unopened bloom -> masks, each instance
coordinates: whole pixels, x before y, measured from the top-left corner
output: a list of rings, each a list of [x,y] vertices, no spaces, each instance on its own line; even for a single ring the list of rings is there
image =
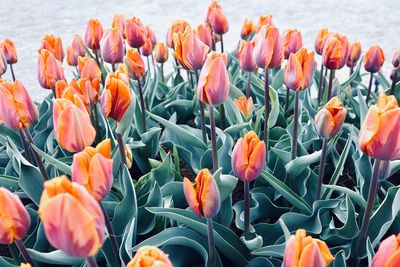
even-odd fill
[[[73,78],[69,84],[64,80],[57,81],[55,88],[56,96],[58,98],[63,98],[68,99],[74,103],[74,96],[79,96],[87,109],[88,113],[90,113],[90,109],[92,102],[90,97],[92,93],[97,93],[93,91],[91,81],[87,79],[80,79],[76,80]]]
[[[385,60],[385,56],[383,51],[381,47],[376,45],[371,47],[370,47],[368,51],[366,53],[364,59],[364,66],[366,71],[373,73],[380,71]]]
[[[127,267],[174,267],[169,259],[169,258],[168,254],[166,254],[161,250],[156,247],[152,246],[143,246],[138,249],[138,250],[133,258],[127,265]]]
[[[213,8],[210,13],[208,17],[208,22],[210,25],[214,33],[221,35],[226,33],[228,31],[229,27],[229,25],[226,17],[222,10],[222,9],[217,8]]]
[[[282,37],[283,41],[284,59],[288,59],[290,54],[292,53],[296,53],[302,46],[303,45],[301,32],[296,29],[289,29],[284,31]]]
[[[113,28],[117,28],[120,32],[123,38],[125,39],[125,33],[126,19],[124,15],[120,14],[115,14],[112,19],[112,22],[111,27]]]
[[[229,76],[226,68],[227,60],[227,56],[225,53],[221,54],[216,52],[211,52],[208,56],[199,76],[198,88],[197,92],[199,98],[201,102],[211,105],[216,105],[224,103],[228,97],[230,84],[229,81]]]
[[[314,47],[315,47],[315,51],[318,55],[322,55],[323,51],[324,45],[328,36],[329,36],[329,32],[328,28],[321,28],[318,32],[316,37]]]
[[[42,39],[41,44],[39,50],[46,49],[53,53],[57,60],[58,60],[61,62],[62,62],[64,58],[64,54],[61,37],[57,37],[51,34],[49,35],[45,35]]]
[[[400,49],[397,49],[394,54],[393,56],[392,63],[392,64],[396,70],[400,67]]]
[[[136,80],[140,78],[144,75],[145,71],[145,65],[141,56],[136,49],[131,48],[126,51],[125,59],[124,60],[126,65],[127,65],[129,73],[129,76]]]
[[[126,39],[129,45],[134,48],[139,48],[144,45],[146,38],[146,32],[145,28],[140,19],[135,16],[127,20],[125,27],[125,33]]]
[[[250,131],[237,141],[232,153],[231,163],[235,174],[240,180],[249,182],[255,180],[261,173],[264,168],[265,164],[266,156],[266,149],[265,142],[260,140],[254,131]]]
[[[315,126],[318,134],[324,138],[328,139],[334,136],[340,132],[343,126],[347,111],[346,108],[342,107],[342,101],[337,97],[332,97],[326,104],[315,116]]]
[[[125,155],[127,162],[127,166],[129,170],[132,167],[133,163],[133,156],[131,148],[126,144],[124,148]]]
[[[145,25],[146,34],[146,38],[150,40],[151,42],[152,48],[157,42],[157,38],[152,28],[150,27],[152,26],[147,25],[146,27]]]
[[[377,104],[370,107],[359,133],[359,145],[361,150],[370,157],[385,160],[393,160],[400,157],[400,109],[396,99],[393,95],[388,96],[382,91],[378,98]]]
[[[16,240],[21,240],[25,236],[29,229],[31,222],[30,217],[22,202],[17,195],[14,194],[2,187],[0,187],[0,243],[5,245],[11,244]]]
[[[252,20],[248,20],[246,17],[242,25],[241,34],[241,39],[246,39],[256,31],[256,27]]]
[[[78,64],[78,57],[82,57],[85,56],[86,53],[84,45],[82,38],[78,35],[75,35],[72,42],[71,46],[68,46],[66,49],[66,58],[68,65],[73,66],[77,66]]]
[[[81,152],[74,154],[71,167],[72,173],[72,181],[76,182],[84,186],[91,195],[98,201],[100,201],[110,192],[113,180],[113,161],[111,158],[111,139],[106,139],[97,145],[96,148],[92,147],[87,147]]]
[[[52,246],[72,256],[79,257],[90,257],[95,255],[101,247],[105,238],[105,221],[103,213],[98,203],[88,192],[83,186],[77,183],[69,181],[66,176],[60,176],[52,179],[44,183],[44,189],[40,201],[39,209],[38,213],[42,222],[47,239]]]
[[[351,44],[350,49],[349,55],[347,60],[346,65],[349,67],[354,67],[359,59],[361,55],[362,50],[361,49],[361,43],[359,42],[355,42]]]
[[[155,46],[153,52],[154,57],[155,61],[159,63],[163,63],[167,61],[168,59],[168,49],[164,42],[158,42]]]
[[[295,235],[291,235],[287,242],[284,256],[283,267],[326,267],[332,262],[334,258],[325,242],[311,237],[306,235],[306,231],[302,229],[297,230]]]
[[[61,147],[71,152],[77,152],[81,151],[86,147],[92,144],[96,136],[96,132],[92,124],[88,113],[83,102],[78,95],[74,95],[73,101],[63,98],[54,99],[53,112],[53,121],[56,141],[57,140]]]
[[[100,41],[102,37],[103,33],[103,29],[101,23],[98,19],[90,19],[87,24],[85,32],[85,40],[86,46],[93,50],[96,50],[100,48]]]
[[[88,95],[91,103],[94,104],[98,102],[99,94],[100,90],[101,76],[101,72],[100,68],[95,60],[86,56],[84,57],[79,57],[78,60],[78,69],[80,74],[80,78],[86,80],[90,81],[90,85],[92,85],[88,89]],[[89,85],[89,84],[86,83],[86,85]]]
[[[245,118],[248,119],[251,117],[253,110],[254,106],[252,97],[249,97],[248,99],[244,96],[241,97],[237,99],[234,99],[234,103],[236,106],[240,111]]]
[[[306,89],[311,83],[314,72],[315,65],[314,58],[314,50],[308,53],[307,49],[303,48],[294,54],[292,53],[289,58],[287,65],[285,66],[284,75],[284,81],[286,86],[291,89],[297,91]]]
[[[259,19],[257,23],[256,32],[259,32],[263,26],[270,25],[274,26],[273,19],[271,14],[266,14],[268,15],[263,15],[259,17]]]
[[[55,89],[55,83],[59,80],[65,79],[64,75],[64,71],[60,61],[57,60],[53,53],[43,48],[39,53],[38,64],[38,79],[40,84],[43,88],[50,89]]]
[[[141,48],[140,46],[140,51],[143,56],[147,57],[151,55],[152,53],[153,47],[152,40],[148,38],[147,38],[144,45]]]
[[[166,38],[166,43],[168,47],[173,48],[174,48],[173,37],[174,33],[185,32],[185,31],[188,27],[190,29],[191,27],[189,23],[187,21],[183,20],[175,20],[168,30]]]
[[[187,201],[190,207],[197,216],[201,217],[212,218],[217,215],[220,209],[220,195],[218,187],[213,177],[208,169],[202,169],[197,175],[195,179],[196,189],[189,179],[185,177],[183,183],[184,194]]]
[[[38,118],[38,111],[35,105],[29,95],[23,84],[18,79],[14,82],[4,82],[0,83],[0,116],[6,126],[12,129],[21,129],[28,128],[32,124],[36,122]]]
[[[383,240],[382,242],[379,247],[379,248],[374,257],[372,263],[371,267],[393,267],[400,266],[400,235],[394,236],[396,235],[392,235]]]
[[[0,77],[6,72],[7,68],[7,60],[2,50],[0,48]]]
[[[196,29],[196,33],[199,39],[210,48],[212,47],[212,35],[210,27],[208,24],[199,24]]]
[[[124,51],[124,47],[123,40],[122,36],[120,32],[117,28],[113,28],[105,31],[100,42],[101,52],[102,57],[104,61],[111,64],[120,63],[123,61]]]
[[[346,36],[342,36],[337,33],[331,33],[327,38],[324,45],[322,55],[323,59],[323,63],[326,68],[336,70],[341,69],[345,65],[350,51],[349,48],[348,40]]]
[[[267,25],[262,27],[260,31],[256,34],[254,38],[255,46],[253,52],[253,57],[258,67],[263,68],[274,68],[280,66],[283,60],[283,50],[282,43],[278,28],[272,25]]]
[[[12,40],[7,38],[2,42],[0,44],[0,48],[3,52],[6,58],[8,64],[13,64],[17,63],[17,54],[15,46]]]

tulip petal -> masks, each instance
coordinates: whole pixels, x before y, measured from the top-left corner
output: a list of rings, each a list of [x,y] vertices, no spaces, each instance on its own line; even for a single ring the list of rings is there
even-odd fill
[[[197,216],[201,217],[202,215],[200,209],[200,203],[197,198],[197,194],[193,184],[191,183],[189,179],[185,178],[184,179],[183,184],[184,194],[187,201],[190,207]]]

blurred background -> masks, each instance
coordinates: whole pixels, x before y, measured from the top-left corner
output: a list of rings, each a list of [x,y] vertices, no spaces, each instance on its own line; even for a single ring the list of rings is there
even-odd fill
[[[204,0],[159,0],[155,1],[145,0],[97,0],[70,0],[66,1],[58,0],[1,0],[2,4],[0,10],[0,40],[11,38],[16,45],[18,57],[18,63],[14,66],[17,79],[21,79],[34,98],[38,100],[48,94],[47,90],[41,88],[37,80],[37,52],[42,36],[47,33],[62,37],[64,49],[69,45],[74,34],[78,33],[83,36],[87,20],[91,17],[100,19],[104,29],[110,27],[113,14],[120,13],[127,17],[138,16],[144,24],[151,26],[155,32],[158,39],[164,41],[167,30],[175,18],[186,19],[194,26],[203,22],[210,1]],[[348,36],[349,41],[360,41],[364,52],[372,45],[378,44],[384,49],[386,60],[383,70],[385,77],[389,77],[390,63],[395,49],[400,47],[400,5],[399,0],[347,0],[325,1],[317,0],[305,1],[287,0],[283,1],[263,0],[219,0],[228,19],[230,28],[224,39],[226,49],[231,50],[236,46],[240,33],[242,22],[246,17],[256,22],[259,15],[272,14],[276,25],[280,28],[281,32],[288,28],[297,28],[302,32],[304,46],[312,50],[317,30],[323,27],[328,27],[330,31],[335,31]],[[64,61],[65,73],[69,74],[72,70]],[[340,72],[348,73],[348,69],[344,68]],[[340,77],[346,77],[343,73]]]

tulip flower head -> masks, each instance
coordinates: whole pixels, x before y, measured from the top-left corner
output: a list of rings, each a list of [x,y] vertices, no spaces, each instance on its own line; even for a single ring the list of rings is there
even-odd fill
[[[311,237],[312,236],[306,236],[306,231],[302,229],[297,230],[295,235],[290,236],[287,242],[284,256],[283,267],[326,267],[332,262],[334,258],[325,242]]]
[[[102,58],[103,58],[105,62],[112,64],[120,63],[123,61],[124,51],[124,47],[123,40],[122,36],[120,32],[117,28],[113,28],[105,31],[102,37],[100,42],[101,52]]]
[[[141,55],[145,56],[146,57],[150,56],[152,54],[153,48],[152,40],[148,38],[147,38],[144,45],[141,48],[140,46],[140,51]]]
[[[189,179],[185,177],[183,183],[184,194],[187,201],[190,207],[197,216],[201,217],[212,218],[217,215],[220,209],[220,195],[218,187],[213,177],[208,169],[202,169],[197,175],[195,179],[196,189]]]
[[[169,258],[168,254],[166,254],[161,250],[156,247],[152,246],[141,246],[137,251],[134,257],[127,265],[127,267],[174,267],[169,259]]]
[[[79,97],[85,105],[86,109],[90,115],[90,108],[91,104],[90,95],[92,90],[92,86],[90,82],[90,80],[84,79],[75,80],[74,77],[70,82],[69,84],[64,80],[57,81],[55,89],[57,99],[58,98],[63,98],[68,99],[73,102],[74,102],[74,98],[75,96],[79,96]]]
[[[187,28],[191,28],[189,23],[187,21],[183,20],[175,20],[168,30],[166,38],[166,43],[168,47],[173,48],[174,48],[174,46],[173,37],[174,33],[185,32]]]
[[[111,27],[113,28],[117,28],[120,32],[122,37],[125,39],[125,33],[126,19],[124,15],[120,14],[115,14],[113,17]]]
[[[81,78],[92,80],[99,79],[101,79],[101,71],[95,59],[86,56],[84,57],[79,57],[78,60],[78,68],[80,75]]]
[[[96,50],[100,48],[100,41],[102,37],[103,33],[103,28],[100,21],[97,19],[90,19],[87,24],[85,32],[85,42],[87,47],[93,50]]]
[[[287,87],[293,90],[297,91],[306,89],[311,83],[314,72],[315,65],[314,56],[314,50],[308,53],[307,49],[303,48],[294,54],[290,54],[289,59],[284,71],[284,81]]]
[[[65,80],[64,71],[61,62],[57,60],[53,53],[45,49],[41,49],[39,53],[38,64],[38,79],[41,86],[46,89],[55,89],[55,83],[60,80]]]
[[[342,68],[346,63],[350,51],[347,36],[342,36],[337,33],[331,33],[327,38],[324,45],[322,55],[323,59],[323,63],[326,68],[331,69],[337,70]]]
[[[283,58],[283,50],[282,43],[278,28],[272,25],[264,25],[257,33],[254,38],[255,46],[253,52],[253,57],[258,67],[263,68],[275,68],[281,65]]]
[[[321,28],[318,32],[316,37],[314,47],[315,47],[315,51],[318,55],[322,55],[324,46],[328,36],[329,36],[329,30],[326,28]]]
[[[130,48],[126,51],[125,60],[125,64],[127,65],[129,72],[129,76],[132,78],[136,80],[140,78],[144,75],[145,71],[145,65],[141,56],[137,51],[138,50]]]
[[[350,49],[349,55],[347,60],[346,65],[349,67],[354,67],[359,59],[361,55],[362,50],[361,49],[361,43],[359,42],[355,42],[351,44]]]
[[[103,213],[98,203],[88,192],[83,186],[77,183],[69,181],[66,176],[57,177],[45,182],[43,192],[40,201],[39,209],[38,213],[42,222],[47,239],[52,246],[72,256],[79,257],[90,257],[95,255],[102,246],[105,236],[105,221]]]
[[[84,45],[82,38],[78,35],[75,35],[72,42],[71,46],[68,46],[66,50],[66,58],[68,65],[73,66],[78,66],[78,57],[82,57],[85,56],[86,53]]]
[[[252,97],[247,98],[243,96],[239,98],[234,100],[234,103],[236,106],[240,111],[245,118],[248,119],[251,117],[253,110],[254,106]]]
[[[216,105],[224,103],[228,97],[230,84],[229,81],[229,75],[226,68],[227,62],[227,56],[225,53],[221,54],[216,52],[211,52],[208,56],[199,76],[198,89],[198,94],[199,100],[203,103],[211,105]]]
[[[201,41],[202,42],[210,48],[212,47],[212,35],[210,26],[207,24],[199,24],[196,29],[196,34]]]
[[[256,29],[256,27],[252,20],[248,20],[246,17],[245,20],[242,25],[241,34],[241,39],[245,40],[254,33],[255,33]]]
[[[210,25],[214,33],[221,35],[226,33],[229,29],[229,25],[226,17],[221,8],[212,8],[212,9],[208,16],[208,22]]]
[[[147,25],[146,27],[145,25],[146,35],[146,39],[149,39],[151,42],[152,48],[157,42],[157,38],[152,28],[150,27],[152,26]]]
[[[302,46],[303,45],[301,32],[296,29],[289,29],[284,31],[282,37],[283,41],[284,59],[288,59],[290,54],[292,53],[296,53]]]
[[[347,111],[342,105],[341,100],[337,97],[332,97],[328,102],[315,116],[315,125],[316,129],[320,136],[324,138],[328,139],[334,136],[340,132],[343,126]]]
[[[385,56],[383,51],[381,47],[379,46],[373,46],[369,48],[364,57],[364,64],[365,70],[371,73],[375,73],[380,71],[385,60]]]
[[[206,20],[207,24],[209,21],[209,17],[211,13],[213,10],[214,9],[218,9],[222,10],[222,8],[220,4],[215,0],[212,0],[207,10]]]
[[[0,48],[4,54],[6,58],[8,64],[13,64],[17,63],[17,54],[15,46],[12,40],[10,39],[5,39],[4,41],[0,43]]]
[[[53,53],[57,60],[58,60],[61,62],[63,61],[64,57],[64,53],[62,43],[62,41],[60,37],[57,37],[51,34],[49,35],[46,34],[42,39],[41,44],[39,50],[46,49],[52,53]]]
[[[274,26],[273,19],[272,15],[270,14],[266,14],[268,15],[264,15],[260,16],[257,23],[256,32],[259,32],[262,28],[263,26],[270,25]]]
[[[130,149],[129,145],[125,144],[124,149],[125,155],[127,162],[127,166],[129,170],[132,167],[133,163],[133,156],[131,148]]]
[[[265,142],[260,140],[254,131],[249,131],[251,132],[246,133],[244,137],[239,139],[236,144],[233,150],[232,155],[231,161],[233,170],[235,174],[240,180],[250,182],[258,178],[265,166],[266,158],[266,149]]]
[[[165,63],[168,59],[168,49],[164,42],[160,42],[155,45],[153,53],[155,61],[159,63]]]
[[[0,186],[0,244],[8,245],[13,243],[15,239],[16,240],[21,240],[25,236],[29,229],[31,222],[30,216],[18,196],[12,193],[6,189]]]
[[[393,66],[396,70],[399,69],[400,65],[400,49],[397,49],[394,54],[393,56],[392,63]]]
[[[245,41],[241,41],[241,43],[238,52],[238,58],[239,64],[242,70],[245,71],[250,72],[254,72],[258,67],[254,61],[253,56],[253,52],[255,44],[254,41],[247,40]]]
[[[134,48],[139,48],[145,44],[146,36],[146,30],[140,19],[134,16],[126,21],[125,32],[126,39],[129,45]]]
[[[7,61],[5,56],[2,50],[0,48],[0,77],[6,72],[7,68]]]
[[[394,236],[396,235],[392,235],[383,240],[382,242],[379,247],[379,248],[374,257],[372,263],[371,267],[392,267],[399,266],[400,264],[400,259],[399,255],[400,251],[400,235]]]
[[[378,98],[377,104],[370,107],[359,133],[359,145],[361,150],[370,157],[385,160],[392,160],[400,158],[400,110],[396,98],[393,96],[388,96],[382,91]]]

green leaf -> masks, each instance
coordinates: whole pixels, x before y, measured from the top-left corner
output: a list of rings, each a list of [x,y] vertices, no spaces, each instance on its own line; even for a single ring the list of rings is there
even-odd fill
[[[50,156],[41,150],[33,144],[32,145],[33,149],[47,162],[52,165],[59,170],[64,173],[68,175],[71,175],[71,167],[66,164],[55,158]]]
[[[57,265],[63,265],[80,264],[84,262],[83,258],[74,257],[67,254],[59,250],[57,250],[50,252],[40,252],[29,248],[27,249],[32,258],[36,261],[48,264]]]

